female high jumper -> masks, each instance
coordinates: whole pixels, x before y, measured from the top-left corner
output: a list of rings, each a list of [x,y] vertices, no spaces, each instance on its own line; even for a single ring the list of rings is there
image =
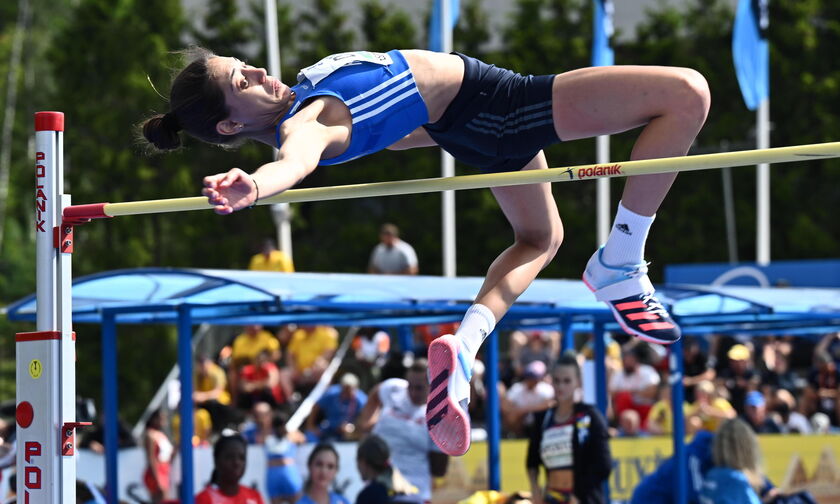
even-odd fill
[[[251,207],[257,200],[288,190],[319,166],[343,163],[381,150],[439,146],[462,162],[488,172],[547,169],[543,148],[553,143],[616,133],[642,127],[631,154],[633,160],[685,155],[707,117],[711,98],[705,78],[692,69],[648,66],[610,66],[579,69],[556,75],[524,76],[458,53],[448,54],[417,50],[393,50],[386,53],[352,52],[332,55],[300,71],[293,87],[238,59],[195,48],[188,55],[189,62],[172,82],[168,113],[149,118],[143,125],[144,137],[160,150],[180,147],[179,130],[212,144],[235,145],[251,138],[280,149],[277,158],[249,173],[237,168],[205,178],[202,192],[220,215]],[[461,455],[469,448],[470,423],[466,413],[472,365],[480,345],[516,299],[553,258],[563,238],[563,229],[549,183],[492,188],[494,195],[514,231],[515,241],[490,265],[484,283],[455,335],[442,335],[429,346],[431,390],[427,407],[427,423],[433,440],[446,454]],[[598,300],[606,302],[625,331],[650,342],[668,344],[680,339],[680,330],[655,295],[644,259],[644,246],[656,212],[677,174],[659,174],[628,177],[608,241],[589,259],[582,278]]]

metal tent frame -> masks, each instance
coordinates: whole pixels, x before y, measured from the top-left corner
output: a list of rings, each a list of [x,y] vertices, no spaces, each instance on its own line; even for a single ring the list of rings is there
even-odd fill
[[[191,340],[194,324],[238,325],[257,322],[269,325],[292,323],[324,323],[340,326],[369,325],[399,327],[460,320],[482,282],[481,278],[414,277],[358,274],[282,273],[224,270],[142,268],[104,272],[79,278],[73,282],[72,319],[77,323],[102,324],[103,399],[105,416],[106,475],[109,501],[116,502],[117,492],[117,324],[176,324],[178,329],[178,366],[182,390],[191,390],[193,361]],[[657,291],[679,321],[685,334],[732,333],[770,334],[775,333],[815,333],[840,329],[840,290],[775,288],[670,286]],[[595,300],[580,281],[537,279],[499,323],[498,329],[525,327],[555,328],[562,332],[564,349],[572,347],[575,332],[591,332],[594,336],[597,406],[605,413],[607,404],[604,333],[619,330],[608,308]],[[499,405],[496,387],[488,387],[488,471],[491,488],[498,489],[501,483]],[[182,473],[192,474],[193,405],[191,400],[180,401]],[[672,347],[670,363],[673,404],[682,404],[682,355],[680,342]],[[7,307],[9,320],[35,321],[36,301],[34,294]],[[486,343],[487,381],[497,382],[498,336],[495,330]],[[674,409],[674,453],[684,465],[682,409]],[[192,478],[182,478],[181,502],[190,503],[194,494]],[[680,502],[684,502],[687,483],[682,476],[677,486]],[[404,349],[411,332],[399,331]]]

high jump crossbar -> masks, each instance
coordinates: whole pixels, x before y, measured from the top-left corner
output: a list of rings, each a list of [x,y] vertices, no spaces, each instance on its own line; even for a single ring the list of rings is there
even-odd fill
[[[290,190],[277,195],[260,200],[257,205],[281,203],[306,202],[414,194],[550,182],[554,183],[638,175],[658,174],[754,165],[764,163],[772,164],[840,157],[840,142],[814,144],[678,157],[640,160],[614,163],[603,165],[597,164],[552,168],[545,170],[532,170],[398,181],[394,181]],[[142,214],[163,213],[212,209],[206,197],[193,197],[114,203],[105,203],[69,206],[64,210],[64,218],[70,221],[83,221],[88,219]]]

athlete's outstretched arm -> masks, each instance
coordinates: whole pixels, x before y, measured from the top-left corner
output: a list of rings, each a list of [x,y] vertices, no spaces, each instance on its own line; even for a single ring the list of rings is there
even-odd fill
[[[262,165],[251,175],[238,168],[234,168],[225,173],[205,177],[202,194],[207,197],[217,214],[228,214],[253,205],[257,199],[271,196],[291,188],[316,168],[323,152],[330,141],[329,128],[315,122],[309,122],[299,126],[286,135],[282,146],[275,161]]]

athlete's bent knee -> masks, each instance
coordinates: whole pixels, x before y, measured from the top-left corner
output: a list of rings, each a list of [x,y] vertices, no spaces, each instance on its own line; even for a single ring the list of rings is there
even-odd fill
[[[545,258],[543,268],[549,264],[556,254],[563,240],[563,230],[561,225],[555,225],[551,229],[537,230],[529,230],[517,232],[516,237],[517,242],[528,246],[540,251]]]
[[[704,76],[695,70],[686,68],[680,68],[677,80],[679,88],[677,106],[679,110],[679,114],[687,121],[695,125],[699,128],[705,121],[708,115],[711,103],[711,96],[708,84]]]

